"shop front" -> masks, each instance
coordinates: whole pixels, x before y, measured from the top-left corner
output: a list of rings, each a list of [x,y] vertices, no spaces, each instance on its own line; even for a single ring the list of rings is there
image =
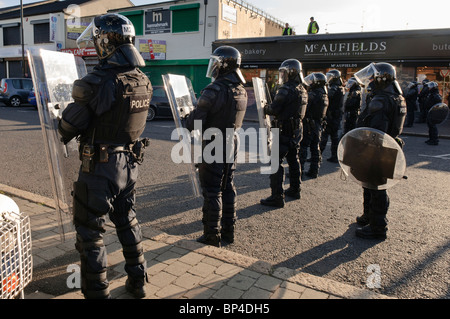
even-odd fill
[[[305,76],[313,72],[321,72],[325,73],[329,70],[334,69],[341,71],[344,80],[348,80],[356,72],[372,62],[387,62],[392,64],[396,67],[399,84],[404,88],[413,80],[421,82],[425,78],[438,83],[441,92],[446,99],[449,91],[450,69],[450,29],[436,29],[434,30],[420,30],[377,32],[368,32],[337,34],[307,35],[284,37],[273,37],[217,40],[213,44],[213,49],[222,45],[230,45],[235,47],[242,53],[242,68],[247,80],[251,85],[251,77],[258,76],[264,78],[268,83],[276,82],[278,78],[278,67],[285,59],[295,58],[302,62]]]

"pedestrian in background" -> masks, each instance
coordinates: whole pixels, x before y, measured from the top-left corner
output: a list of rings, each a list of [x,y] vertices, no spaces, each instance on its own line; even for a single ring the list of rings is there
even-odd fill
[[[319,27],[318,23],[314,20],[314,17],[311,17],[310,19],[310,23],[308,24],[307,33],[310,34],[317,34],[319,31]]]

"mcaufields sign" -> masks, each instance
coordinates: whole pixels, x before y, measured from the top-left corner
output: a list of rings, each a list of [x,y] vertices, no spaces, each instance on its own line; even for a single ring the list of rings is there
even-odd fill
[[[396,61],[430,59],[449,59],[450,54],[450,29],[441,29],[439,30],[429,30],[386,32],[306,36],[275,37],[266,38],[219,40],[214,43],[215,47],[226,44],[236,47],[242,54],[243,63],[250,62],[281,62],[288,58],[296,58],[303,62],[350,62],[383,60]]]
[[[303,53],[305,57],[325,57],[329,56],[333,57],[346,56],[362,56],[385,55],[387,50],[387,41],[362,41],[360,42],[338,42],[305,44]]]

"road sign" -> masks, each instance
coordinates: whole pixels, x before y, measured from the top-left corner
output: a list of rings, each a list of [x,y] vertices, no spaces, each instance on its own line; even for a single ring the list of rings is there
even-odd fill
[[[445,78],[446,77],[450,74],[450,70],[448,69],[441,69],[440,72],[441,76]]]

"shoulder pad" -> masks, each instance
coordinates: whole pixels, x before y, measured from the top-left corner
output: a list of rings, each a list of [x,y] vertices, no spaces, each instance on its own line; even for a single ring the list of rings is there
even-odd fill
[[[288,95],[291,89],[289,86],[284,85],[282,86],[278,89],[278,90],[276,94],[279,95],[285,96]]]
[[[207,90],[211,90],[219,92],[221,90],[221,86],[216,82],[214,82],[210,84],[204,89]]]
[[[221,90],[221,87],[218,85],[214,83],[212,83],[202,90],[201,95],[203,97],[210,99],[215,99],[218,94]]]
[[[73,87],[72,90],[72,96],[75,102],[80,104],[83,105],[87,104],[93,97],[94,95],[94,91],[90,83],[85,81],[84,82],[84,77],[82,80],[78,80],[74,81]]]
[[[83,77],[82,80],[90,84],[92,84],[97,85],[101,83],[103,79],[107,74],[105,71],[97,70],[95,71],[90,73]]]

